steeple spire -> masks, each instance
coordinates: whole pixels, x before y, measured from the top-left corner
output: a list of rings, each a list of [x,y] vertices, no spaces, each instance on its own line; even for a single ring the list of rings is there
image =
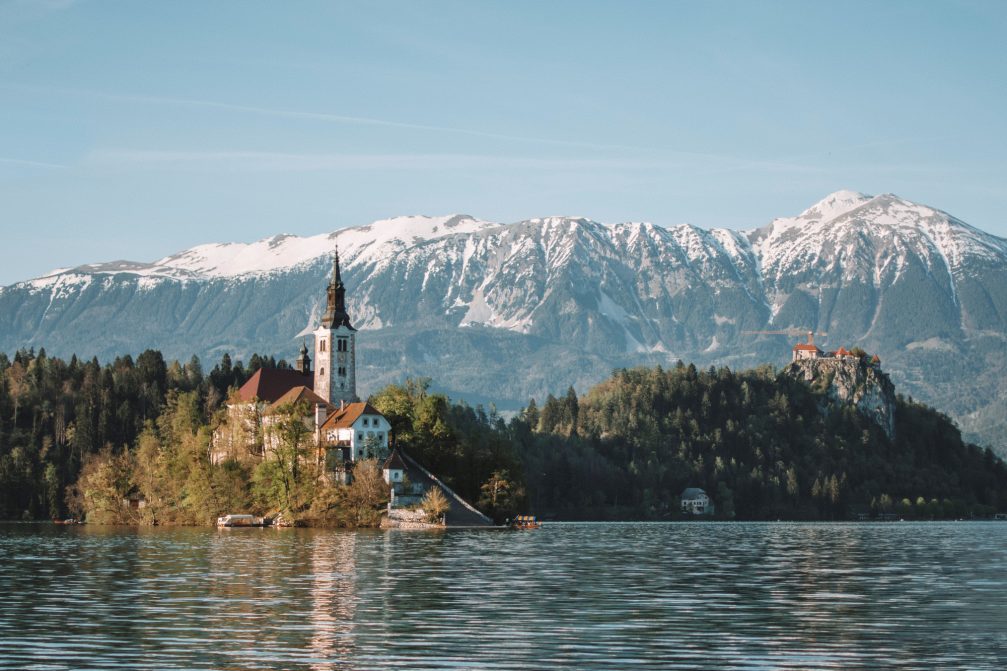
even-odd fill
[[[338,244],[335,249],[334,259],[333,264],[333,269],[332,282],[334,285],[342,287],[343,285],[340,273],[339,259]]]
[[[327,289],[327,308],[322,320],[322,325],[326,328],[333,329],[339,326],[345,326],[351,330],[355,330],[352,326],[345,305],[345,287],[341,278],[339,261],[338,246],[334,255],[332,277]]]

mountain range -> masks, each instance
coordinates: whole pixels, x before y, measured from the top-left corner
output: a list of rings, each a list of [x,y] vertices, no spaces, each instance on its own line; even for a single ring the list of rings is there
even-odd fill
[[[549,217],[502,225],[464,215],[396,218],[310,237],[280,235],[255,242],[201,245],[150,263],[116,261],[63,269],[0,289],[0,351],[43,346],[52,354],[109,357],[154,348],[183,361],[195,353],[212,363],[226,351],[237,359],[256,352],[294,359],[300,341],[320,317],[333,250],[338,246],[353,324],[362,331],[357,374],[365,393],[408,376],[428,376],[453,396],[510,409],[573,385],[583,390],[620,367],[688,362],[737,368],[788,361],[796,337],[745,332],[794,329],[825,333],[822,349],[859,346],[877,355],[899,389],[952,415],[970,439],[1002,449],[1007,415],[1007,240],[979,230],[944,212],[888,194],[875,196],[840,190],[793,217],[781,218],[749,231],[635,223],[603,224],[585,218]]]

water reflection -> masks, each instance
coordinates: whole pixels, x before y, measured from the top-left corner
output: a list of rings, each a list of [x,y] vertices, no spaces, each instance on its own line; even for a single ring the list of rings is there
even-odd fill
[[[317,538],[314,544],[311,563],[313,574],[311,621],[312,629],[310,648],[313,658],[310,668],[320,671],[352,668],[353,639],[355,607],[355,562],[354,555],[356,534],[340,533]]]
[[[555,524],[537,532],[382,533],[297,530],[120,529],[0,524],[0,669],[380,669],[516,669],[539,668],[574,669],[1001,669],[1007,667],[1007,524]]]

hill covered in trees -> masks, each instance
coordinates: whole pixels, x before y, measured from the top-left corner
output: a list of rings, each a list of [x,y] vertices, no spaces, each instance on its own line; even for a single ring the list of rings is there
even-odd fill
[[[806,381],[767,366],[743,372],[680,366],[621,370],[580,397],[571,387],[565,395],[534,401],[507,422],[492,409],[453,402],[423,380],[388,386],[369,398],[392,422],[394,443],[431,469],[460,494],[497,518],[525,511],[567,519],[672,519],[678,517],[679,494],[688,486],[702,487],[714,498],[720,517],[739,519],[846,519],[861,514],[889,513],[925,519],[989,514],[1007,509],[1007,468],[993,453],[965,443],[949,417],[902,396],[893,401],[894,437],[855,405],[836,403],[828,381]],[[138,490],[163,503],[163,522],[203,523],[236,505],[263,506],[275,503],[279,474],[275,464],[261,474],[227,463],[211,466],[207,454],[209,435],[220,416],[223,399],[260,367],[287,365],[256,355],[245,365],[226,356],[207,374],[195,356],[187,363],[166,363],[160,353],[149,350],[134,359],[125,355],[110,363],[50,358],[42,351],[0,355],[0,519],[43,519],[67,515],[69,504],[80,505],[81,483],[92,477],[110,487],[109,506],[125,493]],[[300,509],[307,512],[318,495],[309,489],[297,490]],[[353,493],[327,492],[343,502]]]
[[[619,370],[580,399],[572,391],[560,399],[549,397],[541,408],[532,403],[512,425],[513,436],[523,460],[535,508],[565,517],[630,517],[661,518],[675,515],[679,495],[687,486],[702,487],[712,496],[722,517],[746,519],[846,519],[858,514],[893,513],[920,518],[953,517],[989,513],[1007,507],[1007,468],[992,452],[965,443],[949,417],[902,396],[895,399],[893,439],[877,421],[853,404],[836,403],[830,394],[831,378],[808,382],[768,366],[738,373],[725,368],[702,371],[681,364],[672,369],[646,368]]]

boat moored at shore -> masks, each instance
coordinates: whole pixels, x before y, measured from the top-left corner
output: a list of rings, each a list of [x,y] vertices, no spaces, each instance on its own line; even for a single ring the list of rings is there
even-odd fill
[[[229,528],[236,527],[263,527],[271,525],[271,520],[267,518],[259,517],[248,514],[229,514],[217,518],[217,527],[225,527]]]

